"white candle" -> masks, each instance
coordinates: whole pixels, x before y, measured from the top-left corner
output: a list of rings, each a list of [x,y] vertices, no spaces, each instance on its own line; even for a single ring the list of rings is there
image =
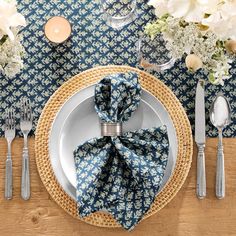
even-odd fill
[[[71,33],[71,26],[69,22],[66,18],[59,16],[54,16],[47,21],[45,25],[44,30],[45,35],[48,39],[50,41],[57,44],[62,43],[68,39],[70,37]]]

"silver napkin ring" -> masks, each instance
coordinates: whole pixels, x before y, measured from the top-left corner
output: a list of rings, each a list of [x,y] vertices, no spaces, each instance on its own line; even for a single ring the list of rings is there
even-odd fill
[[[104,136],[121,136],[122,134],[122,123],[101,123],[101,135]]]

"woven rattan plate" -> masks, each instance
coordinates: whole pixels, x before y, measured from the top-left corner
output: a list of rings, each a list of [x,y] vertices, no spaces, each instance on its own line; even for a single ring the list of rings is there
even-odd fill
[[[103,77],[108,74],[121,72],[134,71],[139,73],[141,86],[158,98],[161,103],[163,104],[170,115],[175,127],[178,141],[178,154],[175,168],[173,173],[168,182],[158,195],[144,219],[156,213],[168,203],[177,193],[183,184],[188,174],[191,165],[192,155],[192,137],[190,124],[183,108],[178,100],[168,87],[163,84],[160,80],[149,74],[135,68],[124,66],[108,66],[104,67],[99,67],[85,71],[75,76],[61,86],[53,95],[49,100],[44,108],[38,123],[36,134],[35,149],[36,161],[39,174],[44,185],[51,196],[61,208],[74,217],[82,220],[90,224],[103,227],[121,227],[110,214],[101,212],[96,212],[85,218],[81,219],[77,214],[76,202],[67,195],[57,181],[51,166],[49,154],[49,147],[48,145],[49,135],[52,123],[56,115],[64,103],[73,95],[80,90],[99,81]]]

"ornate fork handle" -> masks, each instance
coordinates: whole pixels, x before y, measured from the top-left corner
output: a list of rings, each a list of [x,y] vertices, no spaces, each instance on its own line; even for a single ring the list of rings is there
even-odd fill
[[[30,197],[30,185],[29,168],[29,156],[28,147],[24,147],[23,149],[22,164],[22,171],[21,188],[21,195],[24,200],[28,200]]]
[[[6,164],[5,181],[5,199],[9,200],[12,199],[12,184],[13,186],[12,181],[12,161],[11,156],[9,153],[7,156]]]

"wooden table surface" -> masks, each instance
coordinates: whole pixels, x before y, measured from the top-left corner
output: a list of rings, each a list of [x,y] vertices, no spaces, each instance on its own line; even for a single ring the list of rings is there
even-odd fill
[[[30,139],[31,177],[31,200],[25,201],[20,198],[21,157],[23,140],[19,138],[15,139],[13,143],[13,166],[14,182],[13,199],[9,201],[4,199],[4,177],[5,167],[6,145],[5,139],[0,138],[0,183],[1,188],[0,197],[0,236],[35,236],[39,235],[50,236],[107,236],[111,235],[118,236],[122,235],[141,236],[172,236],[198,235],[205,236],[210,235],[219,236],[236,235],[236,139],[224,139],[225,151],[226,181],[226,198],[223,200],[217,200],[214,193],[217,139],[208,139],[206,149],[207,190],[207,198],[203,200],[198,200],[195,195],[196,169],[196,147],[194,151],[192,167],[188,177],[183,187],[173,200],[163,209],[153,216],[142,222],[131,232],[127,232],[122,229],[99,228],[94,226],[89,225],[73,218],[62,210],[50,197],[42,183],[37,172],[34,154],[34,139]]]

